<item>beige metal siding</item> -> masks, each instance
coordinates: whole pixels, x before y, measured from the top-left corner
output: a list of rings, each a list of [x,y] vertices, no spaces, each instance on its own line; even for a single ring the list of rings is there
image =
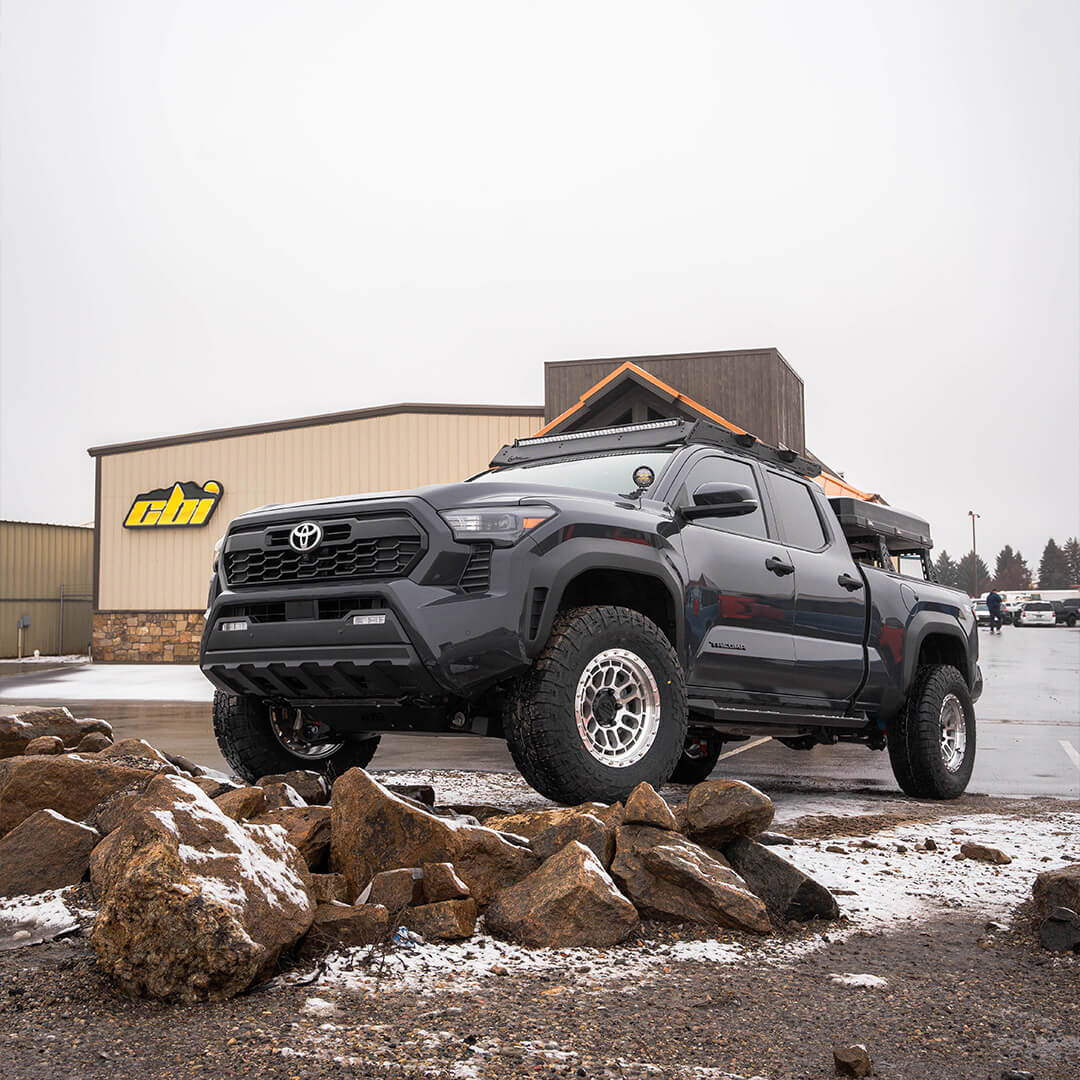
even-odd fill
[[[260,505],[358,493],[407,489],[423,484],[455,481],[484,468],[501,445],[535,432],[542,422],[538,410],[536,415],[398,414],[102,455],[101,462],[99,585],[98,608],[103,611],[192,611],[204,608],[213,546],[231,518]],[[135,495],[180,481],[202,482],[220,480],[225,492],[212,520],[203,528],[124,530],[122,523]]]
[[[0,657],[15,656],[17,651],[17,621],[23,615],[30,615],[32,625],[23,635],[23,653],[31,655],[36,648],[43,654],[54,654],[59,646],[59,600],[61,584],[67,593],[86,596],[90,592],[93,575],[93,530],[89,528],[17,522],[0,522]],[[84,652],[89,644],[90,606],[88,601],[71,600],[65,604],[64,652]]]

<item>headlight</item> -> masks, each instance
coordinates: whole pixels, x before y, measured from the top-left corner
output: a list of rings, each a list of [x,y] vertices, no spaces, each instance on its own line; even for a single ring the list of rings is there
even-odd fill
[[[214,546],[213,553],[212,566],[215,570],[224,545],[226,537],[223,534],[216,542]]]
[[[530,531],[555,515],[555,509],[543,506],[527,506],[523,507],[487,507],[480,509],[464,509],[443,511],[440,515],[450,528],[456,541],[475,542],[487,541],[504,545],[514,544]]]

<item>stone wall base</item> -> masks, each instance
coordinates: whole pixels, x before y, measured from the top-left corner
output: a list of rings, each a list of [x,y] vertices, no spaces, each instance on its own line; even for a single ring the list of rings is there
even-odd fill
[[[95,662],[116,663],[196,663],[204,621],[203,612],[96,612],[93,617],[92,638],[92,655]]]

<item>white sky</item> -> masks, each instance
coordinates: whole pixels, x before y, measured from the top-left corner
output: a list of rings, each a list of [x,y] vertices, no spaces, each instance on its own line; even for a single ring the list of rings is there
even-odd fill
[[[1080,533],[1080,5],[1074,2],[612,3],[365,3],[358,0],[0,0],[0,517],[79,522],[93,515],[89,445],[404,400],[541,403],[543,360],[777,345],[806,382],[808,445],[852,481],[930,518],[938,545],[957,557],[970,547],[968,508],[981,512],[979,550],[990,557],[1009,541],[1035,566],[1045,540]]]

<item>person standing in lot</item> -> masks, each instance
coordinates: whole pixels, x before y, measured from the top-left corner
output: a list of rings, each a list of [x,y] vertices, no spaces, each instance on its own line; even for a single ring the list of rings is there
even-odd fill
[[[1000,634],[1002,625],[1001,611],[1003,602],[1001,597],[994,589],[986,596],[986,602],[990,617],[990,632]]]

